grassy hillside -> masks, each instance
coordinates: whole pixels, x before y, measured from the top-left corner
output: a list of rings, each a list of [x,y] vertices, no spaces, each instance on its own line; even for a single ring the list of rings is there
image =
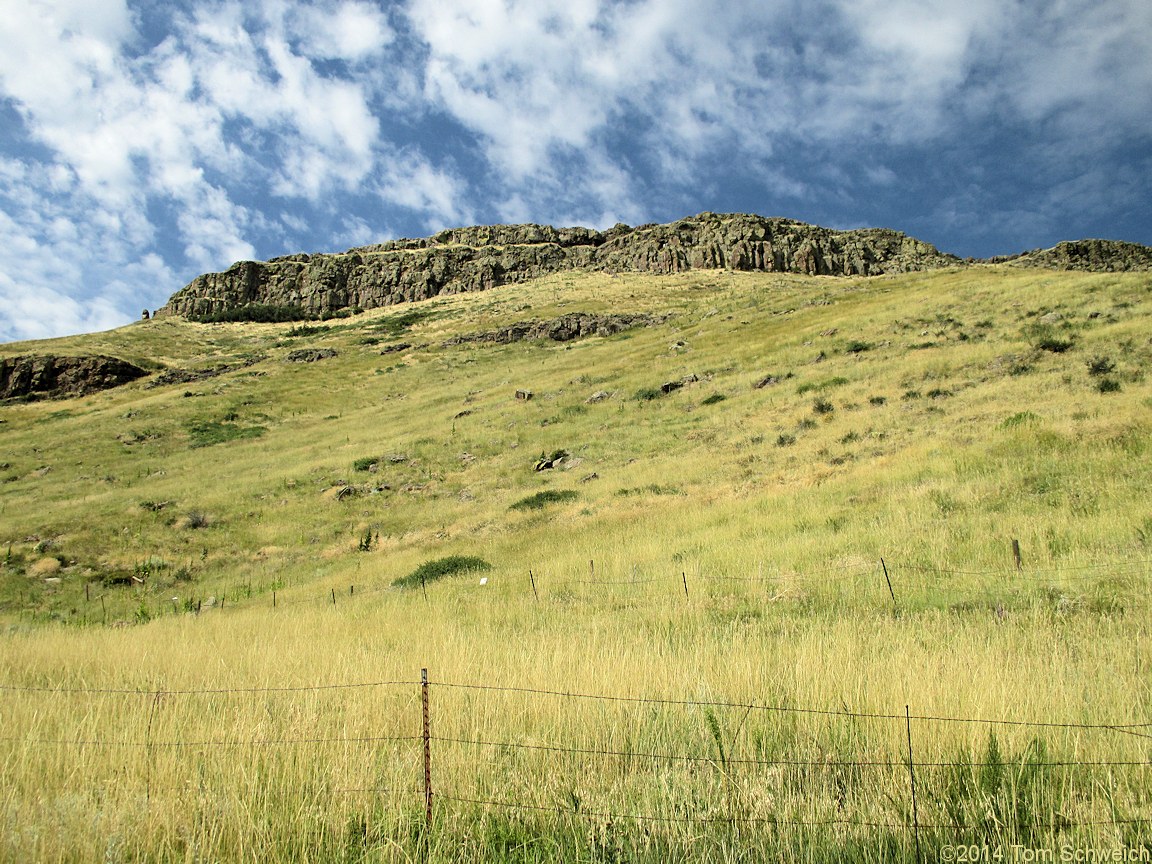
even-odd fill
[[[311,325],[195,324],[164,318],[93,336],[0,347],[3,353],[103,353],[170,369],[227,371],[154,387],[155,378],[86,398],[0,406],[0,684],[4,684],[3,856],[47,860],[411,860],[426,840],[439,860],[639,860],[776,855],[797,860],[914,857],[914,824],[931,850],[959,842],[1112,848],[1148,839],[1149,609],[1150,290],[1148,276],[977,267],[865,280],[712,272],[661,278],[573,274]],[[572,342],[446,343],[451,338],[575,312],[657,312],[666,323]],[[426,666],[436,684],[437,830],[424,837],[417,677]],[[905,708],[915,717],[920,812],[910,815]],[[668,701],[632,703],[448,686],[469,684]],[[489,569],[444,575],[453,556],[483,559]],[[962,722],[977,718],[1072,724],[1040,727]],[[288,359],[303,349],[336,353],[307,363]],[[405,683],[314,691],[310,687],[387,681]]]

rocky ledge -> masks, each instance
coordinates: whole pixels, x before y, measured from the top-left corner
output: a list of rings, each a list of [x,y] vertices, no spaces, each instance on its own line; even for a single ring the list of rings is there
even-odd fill
[[[1038,267],[1050,269],[1101,272],[1152,271],[1152,247],[1128,242],[1093,239],[1062,242],[1049,249],[1032,250],[1021,255],[990,259],[997,263],[1006,263],[1016,266]]]
[[[350,308],[374,308],[441,295],[483,290],[567,270],[667,274],[696,269],[723,269],[782,272],[816,275],[873,275],[962,265],[961,260],[898,232],[880,229],[836,231],[791,220],[750,215],[706,213],[668,224],[633,227],[618,225],[606,231],[533,225],[484,226],[447,230],[426,239],[392,241],[335,254],[291,255],[264,262],[241,261],[223,272],[201,275],[172,297],[163,311],[202,320],[240,308],[295,308],[304,316],[319,316]]]
[[[101,355],[82,356],[23,355],[0,359],[0,400],[27,400],[81,396],[93,392],[112,388],[135,380],[148,374],[145,370],[119,358]]]
[[[834,230],[786,219],[743,214],[702,214],[675,222],[634,227],[620,224],[604,232],[586,228],[557,228],[533,224],[484,226],[446,230],[426,239],[402,239],[331,254],[294,254],[264,262],[240,261],[224,272],[201,275],[171,297],[163,312],[202,321],[249,310],[253,321],[319,317],[357,308],[373,308],[449,294],[484,290],[567,270],[667,274],[699,269],[723,269],[836,276],[869,276],[983,263],[963,260],[896,231],[884,229]],[[1152,249],[1136,244],[1088,239],[990,262],[1059,269],[1152,270]]]

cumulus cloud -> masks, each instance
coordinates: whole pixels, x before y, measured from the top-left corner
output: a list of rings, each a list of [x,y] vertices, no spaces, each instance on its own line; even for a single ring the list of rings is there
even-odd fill
[[[44,200],[35,208],[11,198],[3,203],[9,219],[20,213],[21,239],[44,253],[63,249],[92,265],[66,275],[73,291],[92,295],[85,301],[105,324],[123,278],[96,285],[91,274],[104,268],[126,273],[127,263],[162,252],[170,275],[177,267],[189,275],[255,255],[254,230],[266,221],[260,214],[270,197],[320,202],[365,183],[377,164],[380,124],[372,109],[382,76],[354,72],[394,39],[383,12],[361,1],[304,5],[271,1],[255,7],[234,2],[211,2],[173,10],[165,33],[149,47],[136,28],[138,19],[123,0],[19,2],[0,19],[0,94],[19,114],[27,140],[48,149],[35,183],[21,187]],[[90,229],[65,246],[36,210],[58,210]],[[14,293],[43,294],[43,285],[4,263],[4,285],[15,320]],[[158,210],[170,214],[164,225],[154,218]],[[169,293],[178,285],[148,286]],[[67,319],[73,323],[88,320],[80,313]],[[13,323],[8,335],[25,332]]]
[[[15,122],[0,125],[0,240],[24,253],[24,262],[0,261],[0,338],[51,331],[35,320],[45,297],[64,298],[55,333],[137,316],[142,296],[153,306],[201,270],[219,269],[240,258],[331,248],[476,221],[531,221],[600,225],[668,218],[705,209],[747,209],[848,224],[921,225],[977,244],[1000,230],[1025,240],[1080,224],[1115,224],[1151,240],[1145,184],[1152,148],[1152,6],[1144,0],[1063,0],[1042,4],[936,0],[587,0],[407,0],[393,5],[357,0],[182,0],[161,9],[138,0],[13,0],[0,20],[0,112]]]

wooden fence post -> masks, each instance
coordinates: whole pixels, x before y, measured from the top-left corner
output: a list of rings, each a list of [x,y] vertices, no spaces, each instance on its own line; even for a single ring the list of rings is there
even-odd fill
[[[1022,559],[1019,540],[1014,538],[1012,541],[1012,549],[1016,571],[1022,571]]]

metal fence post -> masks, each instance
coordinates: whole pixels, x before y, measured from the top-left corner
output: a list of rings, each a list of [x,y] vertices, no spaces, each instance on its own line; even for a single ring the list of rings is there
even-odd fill
[[[423,668],[421,672],[421,687],[423,726],[423,758],[426,838],[430,838],[430,834],[432,826],[432,796],[431,773],[430,724],[429,687],[427,669]]]

